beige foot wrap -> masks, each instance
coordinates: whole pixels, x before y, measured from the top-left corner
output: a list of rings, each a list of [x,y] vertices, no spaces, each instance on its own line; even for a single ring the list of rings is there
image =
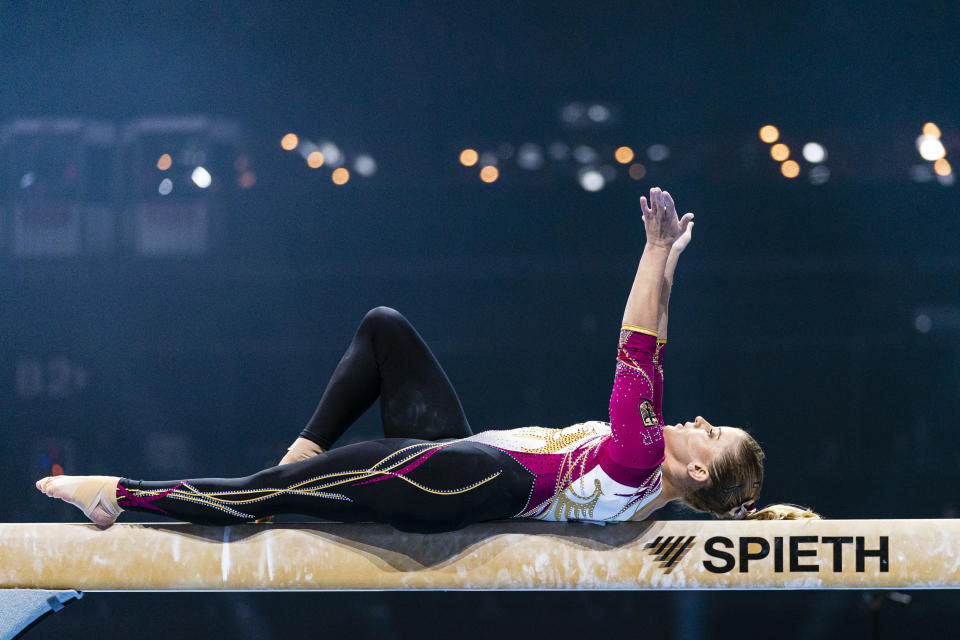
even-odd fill
[[[122,511],[117,502],[116,490],[119,477],[103,476],[68,476],[62,475],[41,479],[36,487],[48,496],[61,499],[77,507],[90,519],[97,524],[106,526],[113,523]]]
[[[308,439],[300,437],[288,448],[288,452],[280,461],[279,465],[287,464],[311,458],[326,451],[316,443]]]

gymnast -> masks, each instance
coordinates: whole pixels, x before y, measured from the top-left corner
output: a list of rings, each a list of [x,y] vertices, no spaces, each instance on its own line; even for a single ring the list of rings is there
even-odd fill
[[[278,465],[243,478],[148,481],[106,476],[54,476],[37,481],[39,491],[75,505],[98,526],[110,526],[123,510],[151,513],[202,524],[232,524],[288,513],[346,522],[383,522],[405,531],[427,533],[454,530],[475,522],[513,518],[607,522],[642,520],[670,502],[680,501],[693,509],[735,519],[789,519],[819,517],[812,510],[777,504],[758,511],[754,505],[763,484],[763,453],[756,440],[740,428],[713,425],[700,416],[683,424],[664,425],[661,411],[664,349],[667,336],[668,305],[677,260],[692,239],[693,213],[678,218],[671,194],[654,187],[640,203],[647,240],[623,314],[608,422],[590,421],[559,429],[531,427],[473,433],[451,383],[416,329],[397,311],[381,306],[367,313],[327,385],[314,415]],[[379,398],[384,437],[331,449],[336,439]]]

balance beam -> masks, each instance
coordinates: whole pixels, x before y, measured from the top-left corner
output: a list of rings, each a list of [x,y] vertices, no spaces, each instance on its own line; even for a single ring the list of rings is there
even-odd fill
[[[595,526],[590,524],[513,521],[478,524],[456,532],[429,535],[401,533],[386,525],[318,523],[288,524],[248,524],[221,528],[186,524],[120,524],[105,530],[82,524],[0,524],[0,589],[72,589],[83,591],[180,590],[276,590],[705,589],[907,589],[960,587],[960,520],[930,520],[656,521]]]

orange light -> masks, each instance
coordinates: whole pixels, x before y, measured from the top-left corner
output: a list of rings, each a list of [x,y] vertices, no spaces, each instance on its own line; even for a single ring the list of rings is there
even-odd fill
[[[777,161],[783,161],[790,157],[790,151],[786,144],[781,143],[777,143],[771,147],[770,154],[773,159]]]
[[[941,158],[936,160],[934,164],[934,170],[937,175],[942,176],[946,176],[951,174],[952,170],[950,163],[945,158]]]
[[[636,163],[631,165],[628,171],[630,177],[635,180],[640,180],[644,178],[647,172],[646,167],[640,163]]]
[[[248,189],[254,186],[256,182],[256,174],[251,171],[246,171],[238,177],[238,185],[242,188]]]
[[[172,157],[168,154],[164,153],[158,158],[156,167],[161,171],[165,171],[169,169],[172,165]]]
[[[462,165],[469,167],[474,165],[478,162],[479,156],[477,152],[474,149],[468,148],[461,151],[459,158]]]
[[[281,146],[284,150],[291,151],[297,148],[299,141],[298,136],[293,133],[286,133],[281,140]]]
[[[628,164],[633,160],[635,155],[633,150],[627,146],[621,146],[615,150],[614,156],[617,162],[624,164]]]
[[[932,122],[928,122],[924,124],[922,131],[923,135],[939,139],[941,136],[941,132],[937,125]]]
[[[332,181],[337,185],[344,185],[349,181],[350,177],[349,171],[345,168],[341,167],[334,170],[331,177]]]
[[[759,136],[762,141],[766,143],[775,143],[779,138],[779,131],[774,125],[764,125],[759,131]]]
[[[64,470],[60,464],[53,464],[51,470],[51,475],[55,476],[64,475]]]
[[[798,176],[800,172],[800,168],[798,163],[792,160],[788,160],[783,162],[781,166],[781,172],[785,177],[790,178],[794,178]]]
[[[324,157],[321,151],[314,151],[309,153],[306,160],[309,167],[314,169],[319,168],[324,164]]]
[[[488,183],[492,183],[496,181],[499,176],[499,172],[496,166],[488,165],[482,168],[480,172],[480,177],[483,182]]]

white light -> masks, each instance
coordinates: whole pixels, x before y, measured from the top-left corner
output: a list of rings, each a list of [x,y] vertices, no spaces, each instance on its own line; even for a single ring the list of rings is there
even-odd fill
[[[803,147],[802,152],[803,156],[808,162],[816,164],[823,162],[827,157],[827,153],[824,147],[818,143],[814,142],[808,142]]]
[[[528,170],[536,170],[542,167],[543,163],[543,157],[539,146],[532,143],[526,143],[520,146],[517,155],[517,164],[522,168]]]
[[[605,105],[595,104],[590,106],[587,112],[588,117],[593,121],[599,123],[607,121],[610,116],[610,111]]]
[[[916,143],[917,148],[921,156],[928,161],[935,161],[945,156],[946,152],[945,147],[939,139],[930,136],[922,135],[917,138]]]
[[[829,180],[830,174],[828,167],[821,165],[819,165],[812,168],[809,173],[808,177],[811,184],[818,185],[824,184]]]
[[[561,117],[564,122],[573,123],[582,117],[585,109],[581,103],[573,102],[564,106],[561,111]]]
[[[647,148],[646,152],[649,159],[654,162],[659,162],[668,158],[670,154],[669,148],[663,144],[654,144]]]
[[[933,177],[933,173],[928,165],[922,165],[918,164],[911,167],[910,172],[909,172],[911,180],[921,183],[924,182],[929,182]]]
[[[193,171],[191,175],[191,179],[199,188],[204,189],[208,188],[212,182],[212,178],[209,172],[203,166],[197,166]]]
[[[579,180],[583,189],[590,192],[597,192],[604,188],[606,181],[601,172],[595,169],[588,169],[580,173]]]
[[[28,172],[21,177],[20,184],[21,189],[27,189],[35,183],[36,179],[36,175],[32,172]]]
[[[939,183],[944,186],[952,186],[955,182],[956,179],[954,171],[949,174],[942,176],[938,174],[936,177]]]
[[[377,167],[375,160],[371,156],[364,154],[357,156],[354,162],[354,170],[360,175],[364,177],[371,177],[376,173]]]
[[[319,151],[323,154],[326,164],[333,167],[338,167],[342,165],[343,159],[343,155],[337,146],[333,143],[329,141],[324,141],[319,144]]]
[[[932,320],[928,315],[921,313],[916,316],[915,321],[915,327],[918,332],[924,334],[928,333],[932,327]]]
[[[568,146],[562,142],[554,142],[549,147],[549,154],[552,159],[556,161],[565,161],[569,156],[570,151]]]
[[[597,152],[592,147],[585,145],[578,145],[573,152],[574,159],[581,164],[589,164],[595,162],[597,158]]]
[[[158,189],[159,194],[163,196],[169,195],[173,189],[173,183],[171,179],[165,178],[160,182]]]

